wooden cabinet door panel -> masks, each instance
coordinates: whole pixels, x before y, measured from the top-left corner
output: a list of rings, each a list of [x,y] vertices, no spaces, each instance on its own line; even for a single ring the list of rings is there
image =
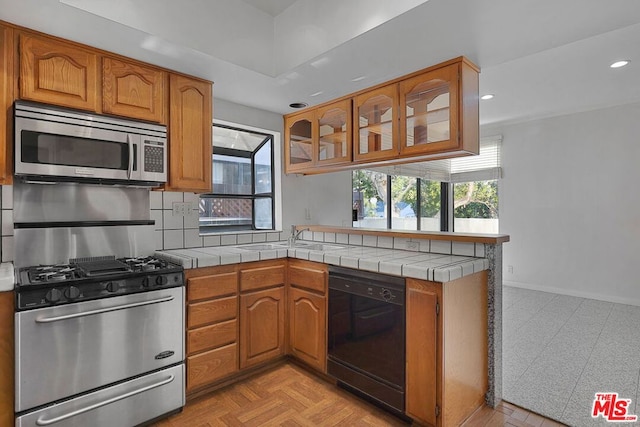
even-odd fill
[[[292,286],[289,290],[289,338],[291,354],[324,373],[326,369],[326,299],[327,298]]]
[[[230,272],[198,277],[189,278],[187,281],[187,294],[189,302],[204,299],[214,298],[237,293],[238,285],[236,272]]]
[[[285,278],[285,269],[284,265],[275,265],[277,266],[259,267],[260,268],[245,269],[240,271],[240,288],[241,292],[249,291],[266,288],[277,286],[284,284]]]
[[[288,278],[289,284],[319,292],[323,294],[326,293],[327,281],[327,274],[326,269],[317,268],[305,265],[298,265],[291,263],[288,269]]]
[[[212,87],[210,83],[185,77],[171,73],[170,77],[169,120],[169,181],[166,189],[199,192],[211,192],[212,186]]]
[[[23,32],[20,36],[20,97],[24,99],[74,108],[97,111],[98,107],[98,58],[97,53],[58,41],[55,41]]]
[[[187,333],[187,353],[192,354],[201,351],[218,347],[232,343],[237,340],[238,328],[237,319],[233,319],[228,321],[218,323],[190,330]]]
[[[232,296],[230,297],[217,299],[212,301],[190,304],[187,310],[187,327],[191,328],[208,324],[232,319],[237,316],[237,296]]]
[[[14,292],[0,292],[0,425],[14,425],[14,325]]]
[[[251,293],[240,296],[241,313],[240,318],[240,367],[244,368],[279,357],[284,354],[284,328],[285,302],[284,287],[264,290]]]
[[[13,112],[14,90],[15,85],[14,58],[13,29],[0,25],[0,185],[12,184],[13,170]]]
[[[102,112],[161,123],[165,123],[165,87],[166,73],[157,69],[136,65],[112,58],[106,56],[103,60],[103,86],[102,91],[103,101]]]
[[[439,331],[439,326],[436,308],[439,300],[437,283],[407,279],[406,286],[406,404],[406,414],[428,425],[435,426],[437,421],[436,410],[438,389],[437,354]]]
[[[187,357],[187,385],[186,390],[189,392],[206,385],[211,384],[218,380],[238,371],[237,343],[233,344],[203,353]]]

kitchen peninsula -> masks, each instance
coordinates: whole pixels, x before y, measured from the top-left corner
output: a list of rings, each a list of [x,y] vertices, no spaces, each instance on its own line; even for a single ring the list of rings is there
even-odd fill
[[[509,241],[509,236],[437,232],[429,233],[360,229],[320,226],[298,226],[302,238],[292,247],[278,241],[162,251],[156,253],[186,266],[187,294],[197,293],[193,300],[188,296],[188,307],[200,313],[207,312],[215,316],[187,331],[187,347],[191,341],[188,334],[199,336],[197,351],[192,352],[191,360],[197,371],[191,370],[187,357],[188,398],[202,395],[287,354],[304,362],[309,367],[325,375],[327,312],[327,271],[336,266],[406,278],[407,307],[406,346],[407,377],[405,414],[426,425],[457,425],[484,402],[494,407],[501,399],[501,286],[502,244]],[[254,337],[243,323],[268,325],[272,333],[262,332]],[[296,332],[296,318],[306,324],[303,343]],[[246,362],[263,353],[271,354],[256,364]],[[207,333],[209,337],[227,336],[226,340],[211,338],[209,344],[202,344]],[[187,310],[187,325],[196,312]],[[433,368],[424,363],[433,354]],[[216,316],[226,309],[231,314],[221,317]],[[198,382],[195,387],[190,387],[189,380]]]

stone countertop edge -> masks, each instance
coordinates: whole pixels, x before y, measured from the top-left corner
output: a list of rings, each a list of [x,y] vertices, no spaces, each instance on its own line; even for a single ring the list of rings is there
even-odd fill
[[[15,283],[14,267],[12,262],[5,262],[0,264],[0,292],[13,291]]]
[[[258,250],[248,250],[240,249],[236,246],[222,246],[156,251],[155,255],[179,264],[188,269],[282,258],[294,258],[391,275],[438,282],[449,282],[482,271],[489,269],[489,259],[478,257],[411,251],[398,249],[389,249],[361,246],[344,245],[342,250],[319,251],[300,248],[289,248]]]

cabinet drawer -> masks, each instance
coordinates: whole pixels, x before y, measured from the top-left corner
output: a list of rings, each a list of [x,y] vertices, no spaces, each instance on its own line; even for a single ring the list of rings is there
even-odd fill
[[[238,358],[237,343],[232,344],[187,358],[187,392],[191,391],[205,385],[210,384],[226,376],[238,371]]]
[[[231,320],[199,328],[188,331],[187,336],[187,353],[190,354],[204,350],[211,349],[232,343],[236,341],[238,328],[237,319]]]
[[[295,286],[317,291],[324,294],[326,291],[326,272],[322,270],[301,266],[290,265],[288,271],[290,284]]]
[[[214,298],[226,295],[231,295],[237,293],[237,274],[234,272],[198,277],[190,278],[187,281],[187,296],[189,301]]]
[[[232,296],[230,297],[217,299],[215,300],[192,304],[188,305],[187,316],[187,325],[189,329],[201,325],[233,319],[237,316],[237,296]]]
[[[247,291],[271,287],[284,284],[285,278],[285,269],[284,265],[273,266],[242,270],[240,272],[240,291]]]

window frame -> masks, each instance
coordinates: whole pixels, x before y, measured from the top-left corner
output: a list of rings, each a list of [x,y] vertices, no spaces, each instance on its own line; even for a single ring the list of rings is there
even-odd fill
[[[213,226],[209,225],[204,226],[199,224],[199,235],[212,235],[230,233],[260,233],[281,231],[282,223],[281,167],[280,132],[240,124],[221,120],[212,120],[213,133],[217,127],[241,131],[259,135],[265,137],[261,144],[252,152],[221,147],[217,147],[213,145],[214,140],[212,135],[212,173],[213,175],[213,167],[214,155],[225,155],[236,157],[249,158],[251,163],[251,194],[226,194],[213,192],[213,183],[212,192],[200,194],[199,199],[207,198],[228,199],[252,199],[252,205],[251,224],[246,226],[228,225]],[[256,193],[256,171],[255,156],[269,141],[271,145],[270,155],[271,165],[271,193]],[[256,216],[255,201],[261,199],[271,199],[271,228],[256,228]]]

